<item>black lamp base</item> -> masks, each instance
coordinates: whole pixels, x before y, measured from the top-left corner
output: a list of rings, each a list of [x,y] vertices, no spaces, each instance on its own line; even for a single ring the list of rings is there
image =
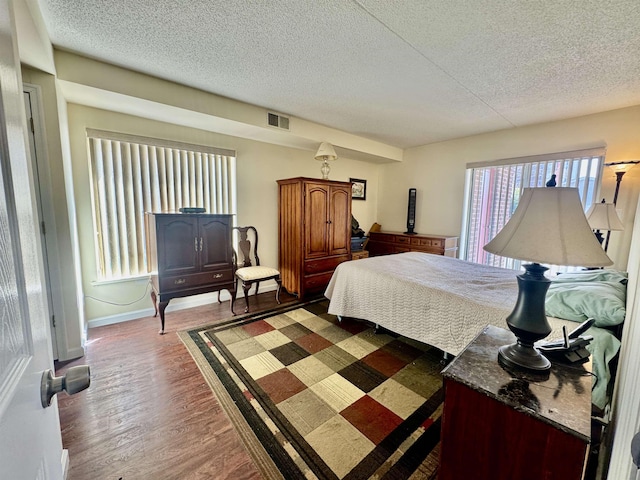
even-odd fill
[[[539,372],[544,372],[550,370],[551,364],[549,360],[545,357],[536,349],[532,346],[523,345],[519,342],[514,344],[506,345],[499,348],[498,357],[499,362],[503,363],[507,367],[511,368],[522,369]]]

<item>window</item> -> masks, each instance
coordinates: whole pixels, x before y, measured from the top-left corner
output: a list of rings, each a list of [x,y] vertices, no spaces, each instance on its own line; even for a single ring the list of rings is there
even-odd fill
[[[236,164],[235,151],[166,141],[96,130],[87,130],[92,189],[98,280],[103,281],[133,277],[147,274],[147,262],[144,212],[178,212],[181,207],[204,207],[207,213],[236,213]]]
[[[502,160],[492,162],[472,163],[467,165],[467,174],[464,222],[461,243],[462,247],[461,258],[472,262],[496,266],[504,268],[520,269],[520,261],[487,253],[483,248],[505,225],[516,208],[523,189],[531,187],[543,187],[554,173],[558,187],[577,187],[584,207],[585,211],[596,201],[604,157],[604,149],[588,150]]]

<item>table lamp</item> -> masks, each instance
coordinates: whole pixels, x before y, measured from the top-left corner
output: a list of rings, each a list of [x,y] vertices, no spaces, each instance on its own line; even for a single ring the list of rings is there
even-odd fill
[[[548,336],[551,331],[545,312],[545,300],[550,281],[543,273],[548,269],[540,263],[567,266],[600,267],[613,264],[594,235],[586,218],[577,188],[543,187],[524,189],[516,210],[503,228],[484,248],[489,253],[531,262],[524,265],[525,272],[517,276],[518,295],[515,307],[506,320],[508,327],[516,336],[518,342],[500,347],[497,359],[504,365],[536,372],[544,372],[550,370],[550,362],[534,346],[535,342]]]
[[[326,142],[322,142],[314,158],[319,161],[323,161],[321,168],[322,178],[327,180],[330,170],[330,166],[328,162],[336,160],[338,158],[334,149],[332,145]]]

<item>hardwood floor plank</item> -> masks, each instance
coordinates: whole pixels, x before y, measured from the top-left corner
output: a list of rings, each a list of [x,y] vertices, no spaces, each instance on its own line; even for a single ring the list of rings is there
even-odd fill
[[[245,449],[237,433],[177,335],[177,331],[205,324],[218,323],[231,317],[228,302],[166,313],[166,335],[158,335],[159,319],[152,317],[89,329],[85,358],[56,365],[58,375],[62,375],[70,366],[88,364],[91,368],[91,387],[73,396],[58,395],[63,447],[68,449],[70,458],[69,480],[106,479],[224,479],[253,480],[262,478]],[[251,312],[277,307],[273,291],[250,297]],[[282,303],[296,302],[295,298],[282,291]],[[245,302],[240,298],[235,309],[242,311]]]

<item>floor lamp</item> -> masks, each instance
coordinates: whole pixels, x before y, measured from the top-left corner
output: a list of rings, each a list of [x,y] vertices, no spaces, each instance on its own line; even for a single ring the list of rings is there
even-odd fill
[[[626,173],[637,165],[640,161],[638,160],[630,160],[632,161],[627,161],[608,163],[604,165],[613,169],[616,175],[616,186],[614,195],[613,200],[613,205],[616,206],[621,182],[624,175]],[[607,234],[604,247],[605,251],[608,249],[608,246],[611,232],[609,231]]]
[[[603,244],[604,238],[601,231],[607,231],[607,236],[612,231],[620,231],[624,229],[623,225],[616,211],[615,205],[612,203],[605,203],[604,198],[601,203],[593,204],[587,213],[587,219],[591,227],[594,231],[596,237],[601,244]],[[608,243],[603,246],[606,252],[609,244]]]

